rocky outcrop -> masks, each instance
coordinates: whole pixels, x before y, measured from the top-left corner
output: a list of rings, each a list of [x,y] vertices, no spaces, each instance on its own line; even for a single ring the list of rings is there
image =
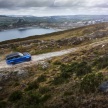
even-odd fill
[[[98,38],[102,38],[106,36],[108,36],[108,31],[106,30],[104,31],[98,31],[91,33],[91,34],[78,37],[72,37],[63,39],[56,41],[59,45],[63,46],[64,45],[77,45],[83,43],[81,42],[86,42],[90,40],[93,40]]]
[[[0,83],[2,83],[11,79],[20,79],[28,77],[28,71],[27,70],[19,69],[13,69],[15,70],[4,72],[0,72]]]
[[[108,31],[106,30],[102,31],[97,31],[85,36],[86,37],[88,37],[90,39],[102,38],[103,37],[108,36]]]
[[[42,41],[35,39],[34,40],[30,40],[18,42],[9,44],[0,45],[0,48],[4,48],[13,47],[18,47],[20,45],[27,46],[25,45],[30,45],[32,43],[37,43],[35,44],[42,43]]]

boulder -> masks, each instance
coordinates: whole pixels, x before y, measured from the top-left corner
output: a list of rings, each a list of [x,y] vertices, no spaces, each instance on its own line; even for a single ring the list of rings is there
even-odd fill
[[[108,92],[108,81],[107,81],[103,83],[99,86],[99,90],[103,92]]]

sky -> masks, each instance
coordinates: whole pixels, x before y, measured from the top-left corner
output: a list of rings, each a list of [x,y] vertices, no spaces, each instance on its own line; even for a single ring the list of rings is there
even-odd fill
[[[42,16],[46,16],[63,15],[108,15],[108,0],[0,0],[0,15],[27,15]]]

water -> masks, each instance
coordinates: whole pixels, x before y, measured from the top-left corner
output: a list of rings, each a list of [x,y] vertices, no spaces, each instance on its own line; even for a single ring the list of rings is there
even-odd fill
[[[11,40],[11,39],[22,38],[35,35],[40,35],[54,32],[58,31],[59,30],[51,29],[40,28],[34,27],[36,28],[26,28],[14,29],[8,30],[0,31],[0,41]]]

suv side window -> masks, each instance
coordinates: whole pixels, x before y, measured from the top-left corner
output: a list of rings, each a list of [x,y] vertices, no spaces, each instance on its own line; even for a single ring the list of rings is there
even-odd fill
[[[11,58],[7,58],[7,60],[10,60],[14,58],[15,57],[9,57]]]
[[[20,58],[20,55],[18,55],[13,58]]]
[[[22,57],[19,55],[18,55],[11,57],[7,58],[7,60],[9,60],[18,58]]]

